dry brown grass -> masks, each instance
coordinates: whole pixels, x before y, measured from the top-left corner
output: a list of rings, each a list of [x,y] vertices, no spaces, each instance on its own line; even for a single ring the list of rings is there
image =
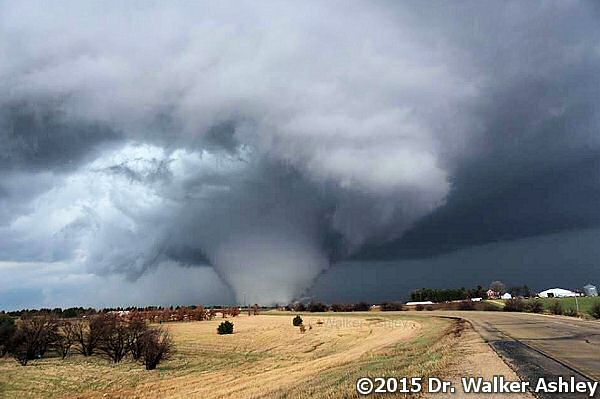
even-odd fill
[[[243,398],[278,397],[302,398],[309,397],[356,397],[354,383],[359,376],[367,375],[410,376],[439,374],[450,358],[452,346],[449,341],[459,339],[450,333],[453,321],[389,313],[367,313],[342,315],[338,314],[302,315],[307,332],[301,335],[298,328],[292,326],[292,314],[280,315],[242,316],[231,319],[235,324],[235,335],[216,335],[216,327],[221,320],[172,324],[168,326],[173,335],[178,350],[173,359],[160,365],[158,370],[149,373],[141,365],[129,362],[114,365],[103,359],[71,356],[64,361],[56,358],[34,361],[24,368],[11,359],[0,359],[0,397],[51,397],[104,398],[108,397],[147,398],[153,397]]]

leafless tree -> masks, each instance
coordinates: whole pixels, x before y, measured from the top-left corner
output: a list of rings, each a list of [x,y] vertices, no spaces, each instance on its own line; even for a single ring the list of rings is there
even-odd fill
[[[0,314],[0,358],[4,356],[7,352],[9,348],[9,344],[16,329],[15,320],[14,322],[13,318],[5,314]]]
[[[138,360],[142,357],[144,348],[144,336],[148,330],[148,326],[144,320],[138,318],[136,319],[132,319],[129,323],[129,331],[130,335],[129,340],[129,348],[132,356],[134,360]]]
[[[76,326],[70,321],[63,321],[59,327],[58,335],[57,339],[54,344],[54,347],[59,355],[64,359],[68,355],[70,350],[76,341],[77,334],[77,330]]]
[[[110,315],[105,318],[103,332],[101,338],[98,342],[98,350],[110,359],[115,363],[119,363],[128,353],[130,349],[130,340],[131,336],[128,322],[115,315]]]
[[[26,365],[29,360],[43,357],[49,348],[54,345],[58,337],[58,323],[55,317],[47,315],[41,315],[29,318],[21,319],[13,336],[9,345],[9,352],[21,365]]]
[[[99,314],[89,318],[88,320],[80,320],[73,322],[73,327],[75,339],[78,345],[77,350],[85,356],[90,356],[94,354],[97,349],[99,342],[103,338],[105,331],[108,315],[104,314]]]
[[[142,357],[146,370],[154,370],[161,361],[169,358],[173,350],[173,342],[171,336],[168,331],[161,328],[148,329],[144,336],[143,352]]]
[[[506,286],[503,282],[499,281],[493,281],[490,285],[489,289],[500,294],[506,292]]]
[[[207,320],[211,320],[215,318],[216,316],[216,310],[213,308],[211,308],[207,313]]]

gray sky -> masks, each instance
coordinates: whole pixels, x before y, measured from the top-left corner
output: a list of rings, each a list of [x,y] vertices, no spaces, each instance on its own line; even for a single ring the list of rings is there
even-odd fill
[[[596,231],[600,223],[600,10],[594,2],[300,2],[193,2],[63,2],[49,6],[42,2],[0,2],[0,224],[0,307],[234,302],[246,296],[259,303],[284,302],[308,292],[327,300],[384,300],[419,286],[487,284],[497,278],[547,288],[530,272],[543,266],[551,277],[543,284],[579,286],[600,278],[593,248],[600,244]],[[580,272],[562,276],[574,267]]]

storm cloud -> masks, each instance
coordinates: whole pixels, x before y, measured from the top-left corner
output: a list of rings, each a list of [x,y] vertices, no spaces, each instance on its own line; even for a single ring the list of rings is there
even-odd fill
[[[14,279],[33,262],[36,267],[62,265],[56,272],[141,286],[157,273],[194,276],[201,296],[190,298],[209,302],[217,279],[240,301],[245,297],[261,303],[285,302],[304,294],[331,264],[348,259],[368,260],[428,257],[491,242],[594,227],[600,223],[600,122],[600,37],[599,10],[592,2],[492,3],[353,2],[253,3],[96,3],[64,2],[52,8],[42,3],[3,3],[0,8],[0,260]],[[166,297],[148,293],[147,301],[164,301]]]

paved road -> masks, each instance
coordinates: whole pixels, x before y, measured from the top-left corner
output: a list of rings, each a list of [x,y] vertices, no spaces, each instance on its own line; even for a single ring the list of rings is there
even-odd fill
[[[436,315],[445,316],[458,316],[470,322],[476,330],[517,372],[522,379],[536,381],[540,377],[576,376],[579,381],[600,380],[600,322],[580,320],[573,318],[521,313],[497,312],[432,312]],[[576,395],[562,395],[559,397],[580,397]],[[543,398],[553,396],[538,395]]]

